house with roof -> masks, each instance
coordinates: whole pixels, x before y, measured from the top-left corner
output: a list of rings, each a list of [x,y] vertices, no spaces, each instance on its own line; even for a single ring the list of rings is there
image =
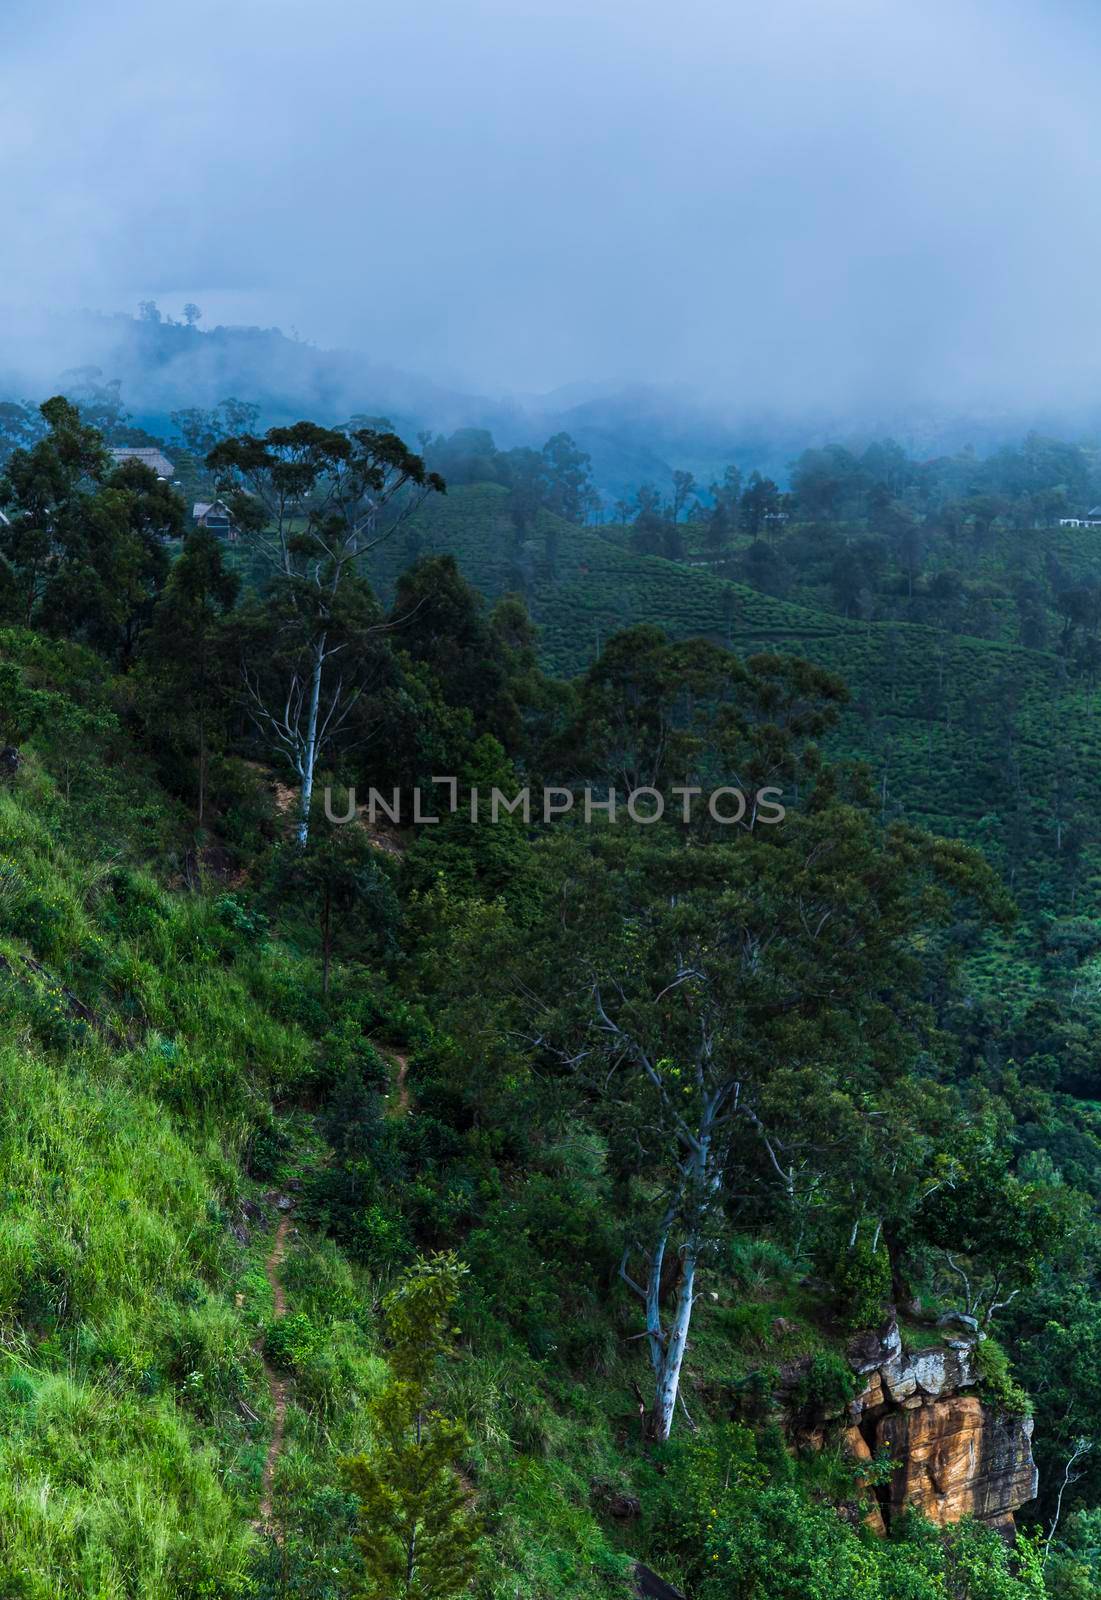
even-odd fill
[[[205,528],[219,538],[234,541],[239,537],[229,507],[220,499],[213,502],[196,502],[193,507],[192,515],[195,526]]]
[[[1101,504],[1090,509],[1083,515],[1079,517],[1070,517],[1060,518],[1058,523],[1059,527],[1101,527]]]
[[[153,470],[158,478],[164,480],[171,480],[175,471],[175,465],[158,447],[124,447],[111,449],[109,453],[117,466],[132,460],[137,461]]]

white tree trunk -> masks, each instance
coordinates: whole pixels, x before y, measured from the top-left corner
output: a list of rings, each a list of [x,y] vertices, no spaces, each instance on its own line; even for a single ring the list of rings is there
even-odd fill
[[[648,1340],[655,1379],[655,1395],[650,1427],[655,1439],[662,1441],[669,1437],[677,1399],[695,1295],[694,1286],[703,1235],[703,1224],[722,1177],[711,1162],[715,1109],[715,1101],[706,1103],[685,1176],[685,1188],[680,1201],[687,1206],[686,1237],[680,1253],[681,1269],[672,1319],[667,1332],[662,1327],[660,1309],[661,1274],[670,1232],[678,1211],[671,1209],[663,1219],[658,1238],[650,1257],[646,1293],[646,1316]]]
[[[317,753],[317,734],[322,677],[325,655],[325,637],[323,634],[314,647],[309,694],[309,706],[306,729],[301,752],[300,769],[301,786],[300,803],[300,817],[297,830],[297,842],[300,847],[306,847],[309,835],[309,823]]]
[[[684,1252],[682,1277],[678,1286],[675,1310],[663,1353],[663,1358],[656,1374],[657,1378],[653,1418],[653,1431],[655,1439],[663,1441],[669,1438],[677,1399],[691,1316],[697,1260],[696,1250],[691,1244]]]
[[[672,1223],[672,1215],[666,1215],[656,1246],[651,1254],[646,1289],[646,1324],[651,1364],[655,1374],[660,1375],[664,1358],[665,1338],[661,1320],[660,1301],[661,1279],[669,1229]]]

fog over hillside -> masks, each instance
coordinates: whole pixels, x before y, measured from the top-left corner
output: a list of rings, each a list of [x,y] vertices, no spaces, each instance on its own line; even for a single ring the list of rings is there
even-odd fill
[[[839,440],[858,446],[890,434],[917,456],[932,456],[972,446],[980,455],[1031,430],[1092,441],[1101,434],[1101,408],[1078,405],[1056,408],[1007,403],[999,407],[869,403],[845,409],[818,404],[776,406],[709,395],[685,383],[574,383],[543,394],[498,395],[461,390],[351,350],[325,349],[270,327],[188,327],[167,303],[158,318],[76,312],[0,313],[0,398],[38,400],[92,381],[119,384],[124,407],[136,424],[167,440],[175,436],[171,413],[191,407],[211,408],[230,395],[257,402],[264,427],[308,415],[335,424],[357,414],[385,415],[410,442],[425,430],[439,433],[465,427],[488,428],[499,446],[540,445],[553,433],[565,430],[592,456],[596,488],[610,502],[647,482],[666,483],[675,468],[691,470],[705,484],[729,462],[767,471],[784,484],[792,460],[805,448]]]
[[[865,424],[966,414],[1070,415],[1097,403],[1101,354],[1097,299],[1098,52],[1089,6],[1067,0],[1039,9],[1014,1],[779,0],[769,9],[690,0],[673,14],[653,0],[518,7],[503,0],[427,1],[415,11],[315,0],[308,35],[291,0],[197,0],[185,16],[123,0],[89,9],[70,0],[9,0],[0,19],[0,175],[6,200],[1,293],[21,335],[0,363],[63,368],[95,357],[118,330],[50,340],[34,312],[199,304],[203,324],[276,325],[329,349],[366,351],[370,370],[422,372],[444,391],[491,396],[683,385],[716,418],[792,417]],[[233,368],[279,395],[301,383],[301,403],[341,406],[350,364],[258,340],[254,362],[235,347]],[[380,389],[391,406],[449,422],[463,412],[436,389],[354,376],[346,387]],[[185,369],[196,399],[215,397],[224,350],[216,339]],[[144,373],[118,372],[141,411],[167,402]]]

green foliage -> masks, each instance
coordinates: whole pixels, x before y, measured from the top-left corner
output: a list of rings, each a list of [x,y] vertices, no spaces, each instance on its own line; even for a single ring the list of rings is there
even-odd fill
[[[345,1463],[345,1478],[359,1501],[360,1530],[356,1537],[366,1577],[356,1592],[366,1600],[448,1600],[467,1591],[477,1569],[479,1529],[456,1466],[470,1443],[463,1426],[430,1407],[436,1363],[458,1332],[451,1324],[463,1270],[453,1255],[417,1261],[386,1300],[392,1379],[370,1405],[375,1432],[373,1450]]]
[[[904,1539],[880,1541],[860,1531],[858,1514],[850,1520],[813,1493],[791,1466],[776,1474],[761,1442],[747,1429],[735,1425],[713,1430],[705,1437],[665,1447],[654,1538],[667,1563],[676,1562],[691,1592],[709,1600],[802,1600],[808,1593],[822,1600],[992,1600],[1041,1600],[1045,1593],[1036,1544],[1023,1538],[1012,1551],[998,1535],[967,1520],[942,1534],[928,1525],[913,1524]],[[850,1509],[859,1514],[859,1500]]]
[[[853,1330],[876,1326],[882,1319],[884,1307],[891,1294],[891,1270],[886,1248],[881,1241],[878,1248],[873,1248],[872,1241],[861,1232],[853,1246],[842,1248],[834,1274],[834,1283],[839,1311],[845,1325]]]
[[[321,1341],[321,1334],[306,1313],[295,1313],[278,1319],[271,1323],[265,1332],[264,1343],[265,1353],[273,1365],[292,1370],[306,1367],[316,1352]]]
[[[976,1353],[985,1403],[1017,1411],[1034,1392],[1045,1523],[1072,1443],[1099,1431],[1096,1200],[1101,1197],[1101,929],[1095,844],[1081,798],[1101,762],[1090,663],[1098,625],[1087,547],[1052,533],[1045,568],[1008,593],[1009,555],[1037,542],[1012,509],[1040,508],[1050,470],[1080,492],[1093,468],[1040,440],[998,462],[911,464],[891,446],[817,451],[800,461],[790,500],[762,475],[728,474],[693,513],[691,472],[628,509],[633,529],[589,528],[587,462],[569,439],[506,454],[473,435],[428,445],[468,486],[411,515],[428,477],[385,425],[276,430],[259,441],[247,407],[184,423],[224,476],[251,552],[196,536],[169,562],[180,507],[134,471],[113,472],[84,417],[55,402],[41,421],[11,416],[0,610],[56,632],[0,631],[0,741],[19,744],[23,761],[0,790],[0,1592],[104,1600],[477,1594],[479,1600],[612,1600],[637,1554],[705,1600],[816,1595],[822,1600],[1025,1600],[1045,1593],[1034,1540],[897,1522],[882,1543],[862,1529],[870,1483],[890,1470],[825,1451],[797,1459],[771,1414],[782,1373],[796,1421],[842,1416],[859,1383],[840,1352],[847,1328],[876,1324],[891,1294],[998,1320]],[[320,642],[324,710],[347,719],[328,753],[334,783],[408,783],[455,771],[460,808],[420,833],[314,826],[307,849],[292,843],[263,740],[240,712],[283,706]],[[471,795],[565,776],[611,782],[778,781],[792,801],[783,828],[550,829],[470,820]],[[1068,1482],[1047,1587],[1077,1600],[1096,1586],[1098,1469],[1089,1453]],[[670,1443],[640,1442],[639,1379],[684,1303],[694,1314]],[[252,1532],[272,1410],[265,1359],[287,1410],[273,1483],[277,1540]],[[268,1259],[274,1182],[295,1196],[295,1227],[281,1265]],[[376,531],[404,530],[368,553],[361,514],[378,485],[398,488]],[[647,1339],[620,1268],[652,1282],[661,1327]],[[1008,933],[1008,902],[966,837],[1010,876],[1026,920]],[[542,677],[535,648],[555,667],[590,669],[573,685]],[[637,1519],[609,1516],[609,1495],[640,1500]],[[288,491],[294,514],[267,517],[268,490]],[[396,602],[386,629],[366,566]],[[329,564],[330,538],[348,554],[347,586]],[[111,394],[87,398],[113,429]],[[919,527],[940,552],[924,569]],[[288,1313],[271,1315],[276,1271]]]
[[[831,1351],[817,1353],[808,1361],[790,1390],[790,1404],[794,1414],[807,1418],[840,1416],[849,1402],[859,1393],[863,1385],[843,1356]]]
[[[231,672],[224,619],[237,600],[238,578],[225,569],[218,541],[203,528],[190,533],[156,606],[142,649],[140,698],[143,716],[154,736],[161,771],[193,800],[198,827],[204,826],[212,764],[225,748],[231,703]]]
[[[1008,1355],[1000,1344],[988,1335],[973,1347],[974,1360],[983,1398],[1002,1411],[1031,1415],[1032,1402],[1028,1394],[1015,1380],[1012,1374]]]

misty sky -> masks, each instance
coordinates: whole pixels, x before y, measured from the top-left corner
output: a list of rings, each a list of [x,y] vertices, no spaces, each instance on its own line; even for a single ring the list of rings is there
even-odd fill
[[[1025,404],[1101,399],[1101,17],[1093,3],[948,0],[584,0],[194,0],[182,7],[151,0],[0,0],[0,302],[119,310],[152,296],[171,313],[195,298],[211,322],[262,322],[485,392],[544,390],[573,380],[682,382],[743,402],[803,406],[888,400]]]

